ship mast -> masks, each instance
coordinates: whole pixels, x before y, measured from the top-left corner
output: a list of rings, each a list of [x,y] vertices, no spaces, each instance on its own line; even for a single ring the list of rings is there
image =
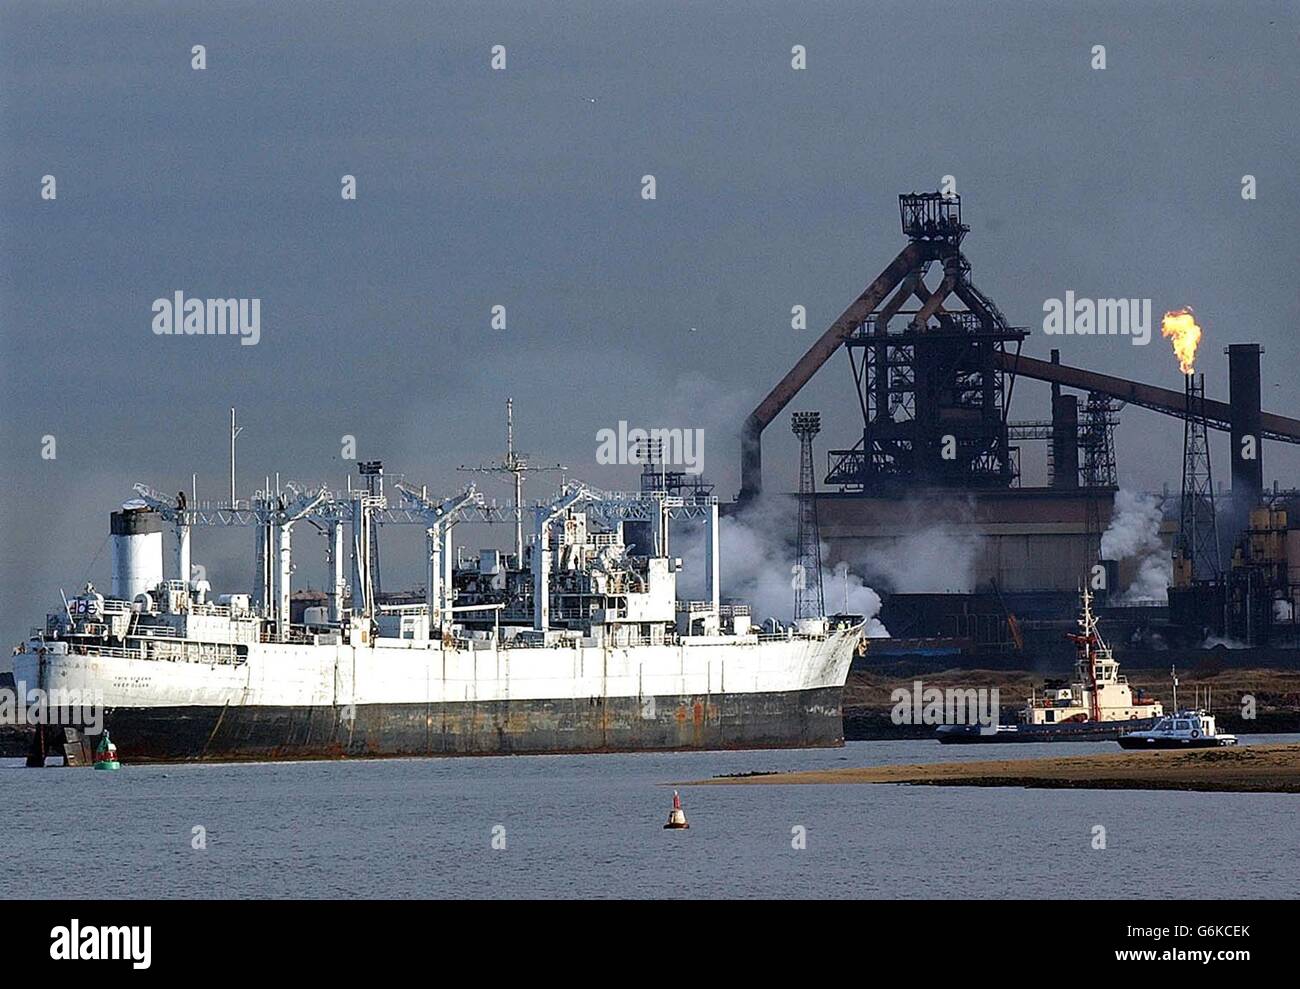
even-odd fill
[[[243,427],[236,425],[236,409],[231,406],[230,413],[230,505],[233,511],[236,507],[236,440]]]
[[[513,476],[514,490],[515,552],[517,569],[523,567],[523,487],[525,474],[532,472],[565,471],[570,468],[559,464],[543,467],[534,466],[529,463],[527,455],[515,450],[513,438],[513,399],[507,398],[507,447],[504,459],[477,466],[459,466],[459,471],[482,473],[506,473]]]
[[[1086,585],[1081,590],[1083,609],[1077,621],[1081,632],[1067,636],[1078,646],[1078,656],[1076,668],[1080,680],[1088,685],[1090,694],[1090,704],[1093,721],[1100,720],[1100,702],[1096,671],[1096,651],[1107,649],[1099,634],[1096,618],[1091,609],[1092,596]]]

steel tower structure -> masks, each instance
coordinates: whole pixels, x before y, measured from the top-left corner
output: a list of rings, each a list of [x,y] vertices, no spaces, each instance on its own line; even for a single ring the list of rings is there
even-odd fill
[[[820,536],[816,499],[816,481],[813,452],[813,440],[820,430],[820,414],[816,412],[794,412],[791,419],[792,430],[800,441],[800,474],[798,504],[797,543],[797,563],[794,575],[794,619],[821,617],[825,615],[821,567]]]
[[[1089,392],[1083,418],[1079,428],[1079,442],[1083,455],[1083,486],[1092,492],[1087,500],[1085,528],[1089,555],[1093,564],[1101,559],[1101,538],[1108,520],[1101,517],[1102,506],[1095,489],[1117,489],[1117,475],[1114,438],[1114,430],[1119,420],[1118,413],[1123,403],[1101,393]]]
[[[1211,465],[1208,444],[1208,426],[1205,413],[1204,375],[1186,374],[1186,416],[1184,420],[1184,445],[1180,528],[1177,553],[1190,564],[1192,580],[1216,579],[1221,573]]]

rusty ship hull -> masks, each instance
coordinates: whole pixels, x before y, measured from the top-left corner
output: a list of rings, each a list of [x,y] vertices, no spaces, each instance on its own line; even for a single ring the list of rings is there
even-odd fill
[[[513,701],[440,704],[383,704],[358,706],[355,710],[333,707],[169,707],[109,709],[103,721],[125,759],[133,763],[554,754],[813,747],[832,747],[844,744],[839,689],[829,688],[768,694],[692,695],[552,701]],[[49,755],[62,755],[63,729],[46,729],[45,747]]]

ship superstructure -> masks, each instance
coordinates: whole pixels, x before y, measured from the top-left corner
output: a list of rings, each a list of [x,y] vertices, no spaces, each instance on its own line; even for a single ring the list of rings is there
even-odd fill
[[[519,510],[489,504],[472,486],[442,501],[400,481],[386,485],[382,463],[360,464],[363,485],[340,492],[269,485],[248,501],[201,503],[136,485],[137,497],[112,514],[113,576],[109,595],[89,585],[33,632],[14,657],[15,680],[29,688],[76,690],[101,700],[106,725],[134,761],[833,745],[842,743],[841,693],[863,626],[862,616],[813,617],[791,625],[756,626],[746,606],[721,599],[717,498],[662,489],[609,493],[569,480],[549,502]],[[255,582],[251,593],[214,594],[190,566],[191,529],[196,525],[249,526],[255,534]],[[388,605],[378,590],[377,525],[416,524],[424,528],[427,563],[423,602]],[[326,604],[293,617],[290,604],[296,530],[315,529],[326,534]],[[512,522],[531,514],[532,539],[516,541],[516,553],[487,549],[466,560],[452,538],[459,522]],[[704,599],[679,601],[676,583],[684,562],[671,553],[670,529],[675,520],[704,526]],[[163,576],[163,530],[172,529],[174,572]],[[36,743],[57,754],[59,737],[42,731]]]

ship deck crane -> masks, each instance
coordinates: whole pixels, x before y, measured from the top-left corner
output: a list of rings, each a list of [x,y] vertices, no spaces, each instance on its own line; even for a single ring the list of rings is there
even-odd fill
[[[458,522],[513,523],[516,506],[489,505],[472,484],[460,493],[438,502],[428,497],[427,491],[397,480],[398,504],[360,489],[337,493],[324,486],[304,490],[287,481],[284,495],[261,492],[249,502],[187,504],[183,495],[174,500],[140,482],[133,488],[147,506],[176,527],[178,567],[188,568],[189,526],[262,527],[262,558],[267,562],[261,597],[273,609],[281,642],[289,633],[292,527],[302,520],[329,532],[328,560],[331,570],[330,621],[341,622],[347,585],[343,571],[345,554],[342,526],[352,526],[353,614],[373,616],[374,603],[367,594],[369,529],[372,524],[422,524],[426,527],[427,565],[426,596],[432,637],[453,611],[451,528]],[[585,504],[591,517],[609,526],[630,520],[652,523],[656,556],[668,554],[668,523],[671,518],[705,520],[707,528],[706,545],[707,591],[714,617],[720,614],[718,499],[714,496],[681,496],[664,491],[610,492],[569,481],[553,503],[535,506],[534,627],[543,631],[549,628],[549,529],[552,522],[575,505]],[[273,533],[278,530],[278,566],[274,574],[269,569]]]
[[[551,564],[550,533],[551,523],[577,504],[594,499],[595,495],[592,490],[580,483],[575,482],[565,485],[560,496],[550,504],[538,506],[534,509],[534,531],[535,539],[532,559],[534,620],[534,630],[544,634],[549,631],[550,597],[549,577]]]
[[[323,488],[313,493],[302,493],[291,502],[278,509],[272,516],[272,523],[278,534],[278,567],[276,585],[276,619],[277,636],[280,642],[288,641],[289,637],[291,612],[290,607],[292,565],[291,547],[292,529],[295,523],[310,516],[317,508],[329,500],[329,492]]]
[[[426,597],[429,619],[429,637],[445,634],[444,624],[450,625],[454,595],[452,558],[452,527],[462,519],[462,513],[469,508],[485,508],[483,496],[471,484],[460,494],[436,503],[430,500],[424,492],[419,492],[398,482],[398,489],[425,517],[429,524],[426,530]]]

